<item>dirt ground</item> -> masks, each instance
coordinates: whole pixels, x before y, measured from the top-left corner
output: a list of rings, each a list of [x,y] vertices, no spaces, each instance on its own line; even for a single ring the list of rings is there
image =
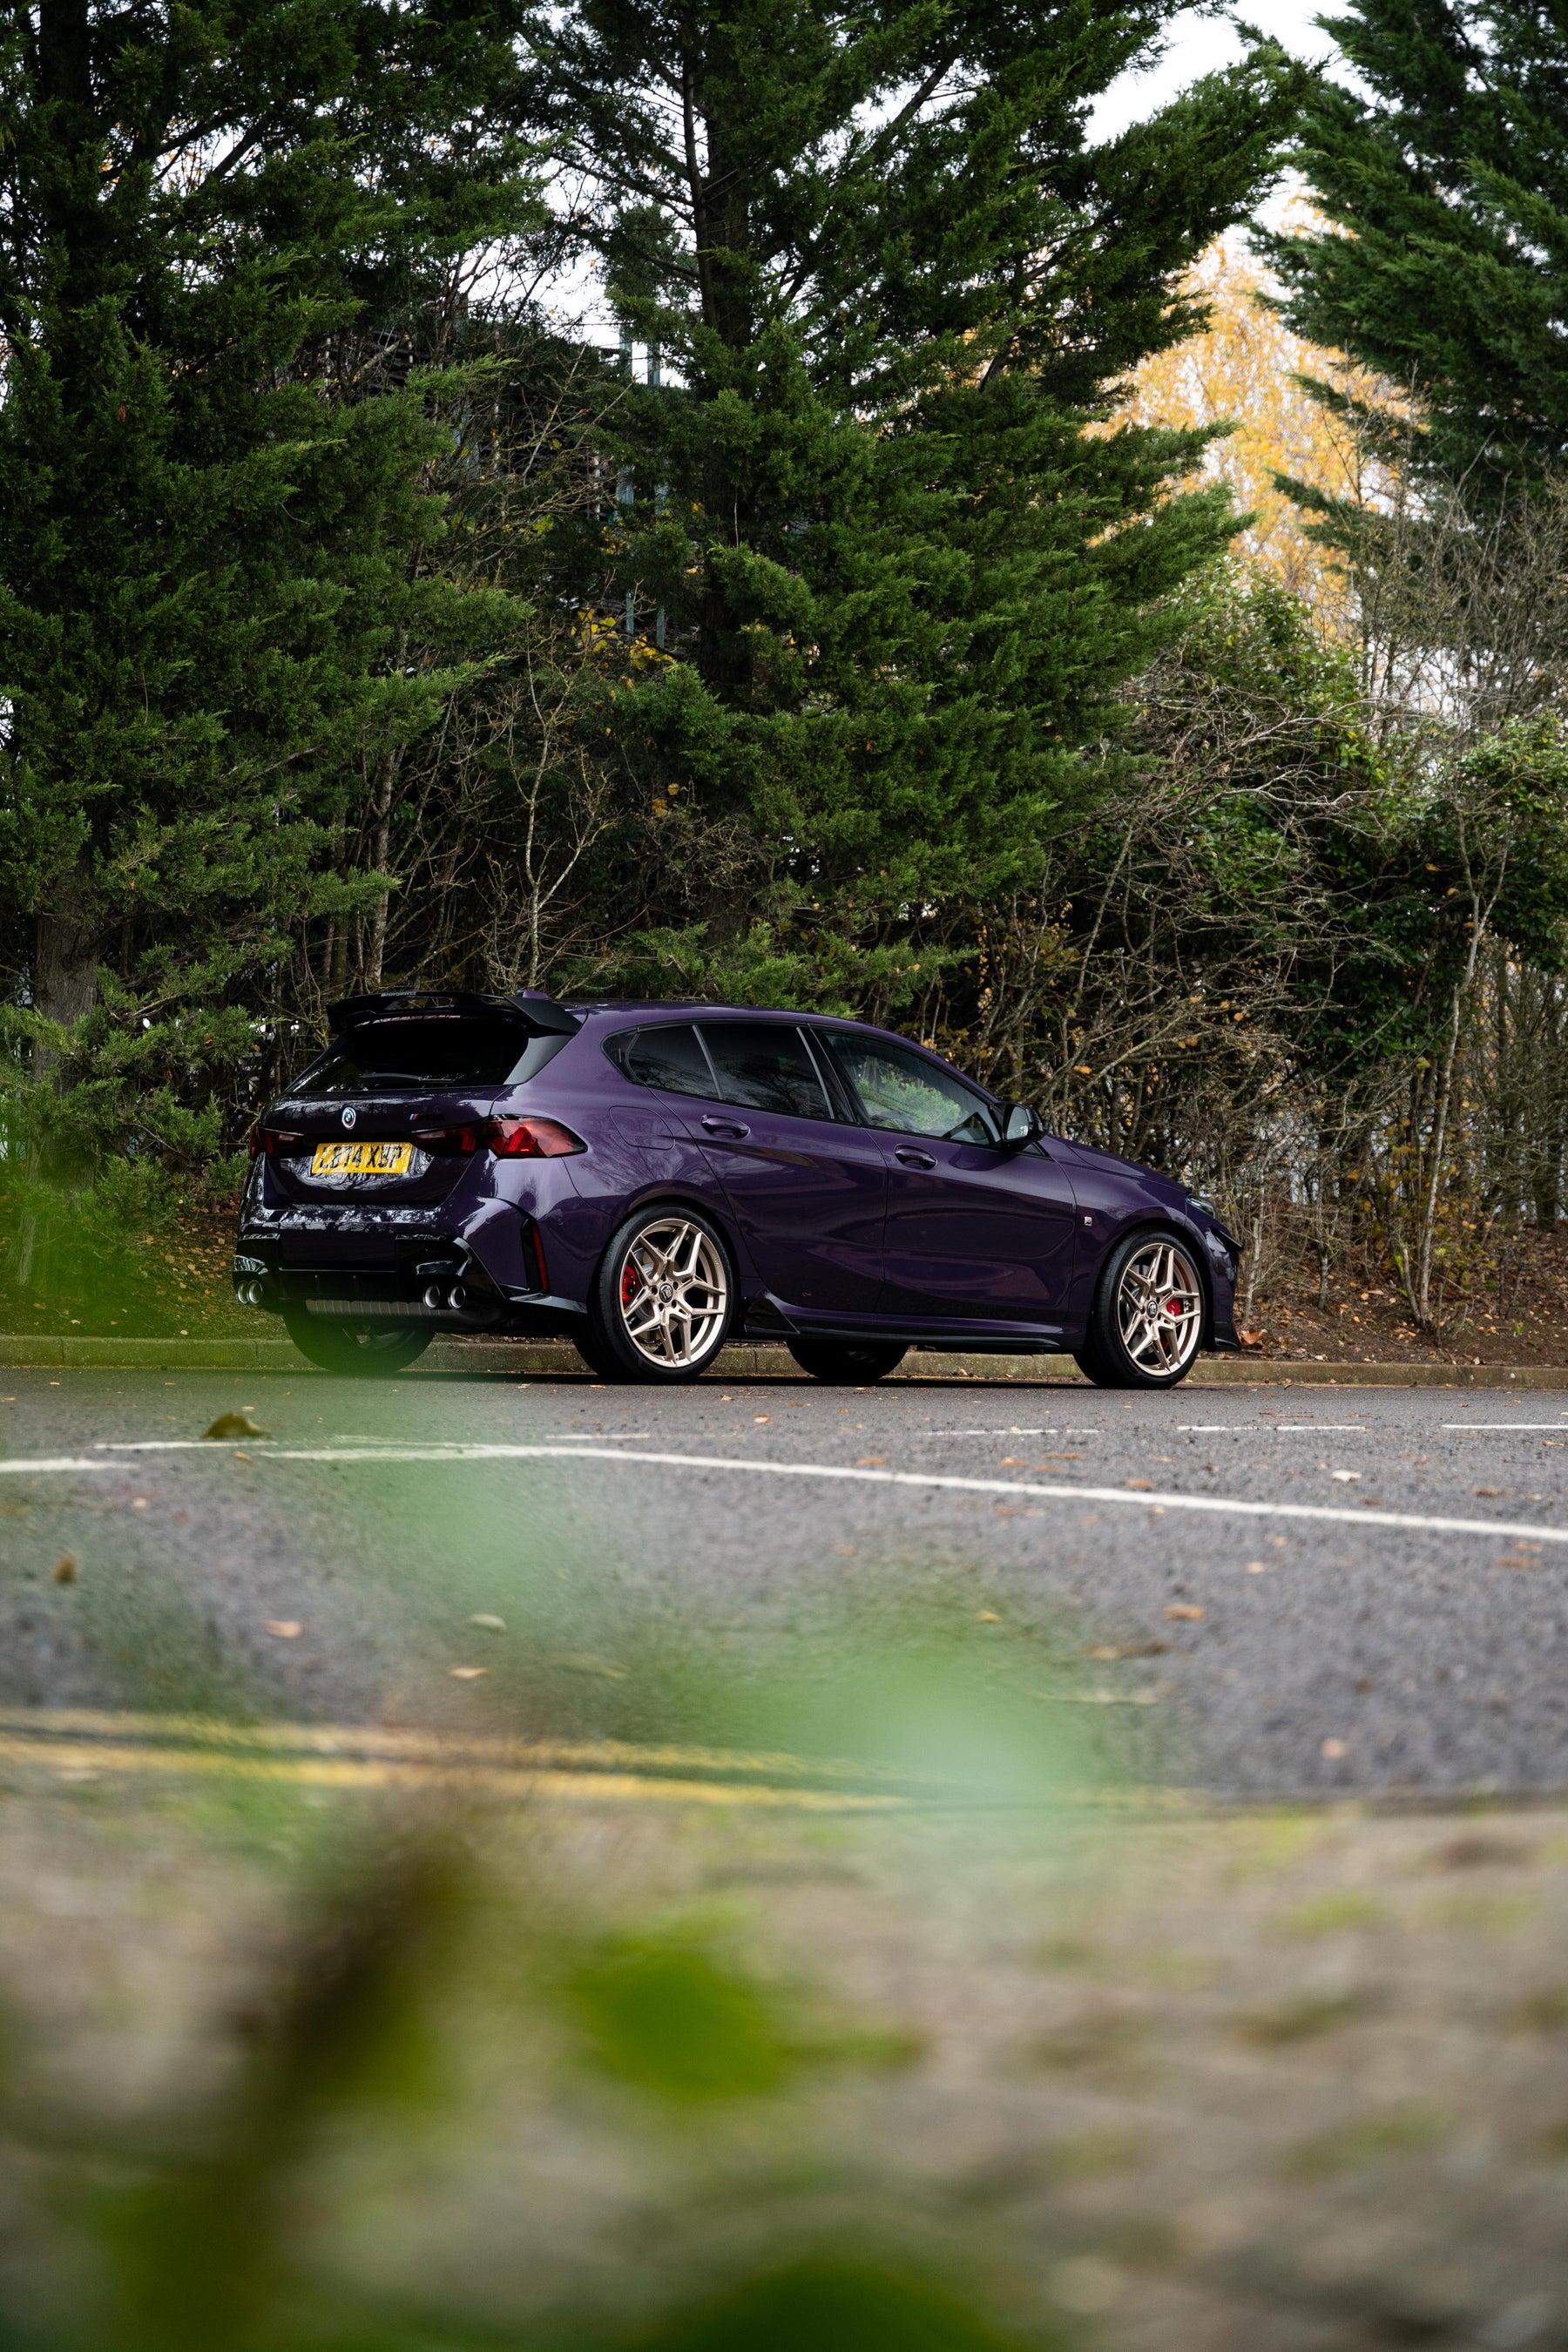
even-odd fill
[[[1568,1227],[1551,1232],[1527,1232],[1476,1265],[1464,1287],[1444,1299],[1440,1336],[1435,1339],[1415,1330],[1405,1296],[1388,1276],[1354,1282],[1344,1276],[1331,1280],[1327,1310],[1321,1306],[1316,1271],[1310,1267],[1269,1266],[1253,1300],[1251,1319],[1245,1326],[1249,1351],[1265,1358],[1325,1362],[1558,1365],[1568,1362]]]
[[[963,2276],[1022,2344],[1091,2344],[1123,2352],[1313,2352],[1394,2345],[1563,2347],[1568,2333],[1568,1807],[1467,1812],[1215,1811],[1133,1801],[1031,1818],[817,1817],[752,1810],[590,1804],[498,1809],[443,1820],[439,1833],[492,1890],[491,1922],[539,1904],[725,1956],[793,2015],[794,2072],[750,2095],[644,2112],[621,2086],[563,2063],[556,2028],[497,2029],[501,1933],[477,1969],[451,1962],[440,2099],[334,2123],[289,2198],[305,2263],[329,2304],[347,2279],[387,2305],[475,2328],[526,2326],[541,2307],[659,2305],[683,2273],[845,2236]],[[334,1838],[385,1850],[409,1825],[361,1800],[243,1798],[107,1780],[76,1788],[11,1764],[0,1795],[0,1994],[21,2061],[0,2138],[0,2305],[26,2310],[59,2195],[58,2152],[106,2134],[121,2148],[189,2144],[189,2119],[230,2080],[307,1878]]]

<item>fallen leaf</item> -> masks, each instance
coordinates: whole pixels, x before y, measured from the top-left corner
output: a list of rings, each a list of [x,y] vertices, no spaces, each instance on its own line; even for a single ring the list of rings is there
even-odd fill
[[[205,1439],[222,1442],[243,1438],[261,1438],[268,1434],[245,1411],[220,1413],[203,1433]]]
[[[1493,1498],[1505,1498],[1508,1490],[1487,1486],[1475,1489],[1475,1494],[1478,1497]]]
[[[765,1423],[771,1420],[771,1416],[767,1414],[753,1415],[753,1422],[759,1424]]]
[[[976,1612],[976,1622],[1001,1622],[999,1613],[989,1610],[983,1610]]]
[[[622,1665],[590,1654],[564,1654],[557,1656],[553,1663],[567,1671],[615,1680],[628,1678],[628,1670]]]
[[[887,1457],[875,1456],[858,1457],[855,1466],[886,1466]]]
[[[265,1629],[269,1635],[279,1639],[289,1640],[299,1638],[304,1630],[303,1622],[298,1621],[266,1621]]]
[[[1088,1645],[1083,1654],[1098,1660],[1122,1660],[1169,1654],[1170,1644],[1163,1639],[1153,1638],[1143,1642],[1120,1645],[1109,1644]]]
[[[1131,1478],[1124,1483],[1130,1490],[1152,1491],[1152,1482],[1142,1478]]]
[[[1196,1622],[1203,1620],[1205,1615],[1205,1608],[1195,1604],[1179,1602],[1168,1605],[1163,1612],[1166,1619],[1173,1621]]]
[[[132,1508],[142,1510],[148,1507],[147,1498],[142,1496],[132,1497]]]
[[[1332,1481],[1340,1483],[1348,1483],[1360,1481],[1363,1474],[1347,1470],[1341,1469],[1332,1471],[1330,1475]]]
[[[1266,1573],[1270,1564],[1258,1560],[1253,1560],[1245,1564],[1245,1571],[1251,1574]]]
[[[1349,1752],[1348,1743],[1341,1738],[1331,1737],[1323,1738],[1321,1748],[1321,1753],[1327,1760],[1342,1760]]]
[[[234,1459],[249,1463],[253,1458],[249,1454],[236,1448]]]
[[[481,1666],[460,1665],[449,1669],[449,1674],[452,1678],[469,1680],[479,1678],[487,1675],[489,1670]]]
[[[1239,1335],[1244,1346],[1250,1347],[1259,1346],[1268,1335],[1264,1328],[1251,1329],[1242,1328]]]
[[[1028,1466],[1026,1463],[1020,1457],[1003,1457],[999,1466]]]
[[[495,1633],[503,1633],[506,1629],[505,1621],[497,1615],[479,1613],[470,1616],[468,1622],[474,1626]]]
[[[52,1573],[54,1581],[58,1584],[69,1584],[77,1581],[79,1575],[78,1564],[74,1557],[68,1553],[61,1555],[55,1564]]]

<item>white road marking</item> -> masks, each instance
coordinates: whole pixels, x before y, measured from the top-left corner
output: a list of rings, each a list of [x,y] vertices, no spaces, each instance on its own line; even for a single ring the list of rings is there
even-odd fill
[[[276,1447],[251,1458],[258,1463],[311,1462],[323,1464],[496,1462],[553,1459],[627,1463],[639,1465],[768,1476],[815,1478],[889,1486],[1021,1496],[1050,1502],[1072,1500],[1163,1513],[1172,1510],[1430,1532],[1568,1545],[1568,1528],[1396,1512],[1281,1503],[1056,1483],[1045,1486],[1021,1481],[854,1466],[630,1450],[562,1444],[446,1443],[422,1445]],[[0,1469],[37,1475],[114,1468],[115,1462],[47,1457],[0,1464]],[[168,1450],[185,1450],[185,1441],[161,1441]],[[213,1455],[227,1459],[230,1449],[214,1445]]]
[[[1568,1414],[1563,1420],[1551,1423],[1529,1423],[1513,1422],[1492,1423],[1457,1423],[1441,1425],[1446,1431],[1463,1432],[1541,1432],[1549,1430],[1561,1435],[1568,1430]]]
[[[111,1462],[63,1456],[24,1458],[0,1461],[0,1474],[44,1475],[82,1471],[89,1472],[103,1472],[121,1466]]]
[[[909,1434],[919,1438],[1000,1437],[1037,1437],[1059,1434],[1100,1434],[1099,1424],[1091,1429],[1066,1429],[1053,1425],[1049,1427],[972,1427],[941,1430],[911,1430]]]
[[[1255,1436],[1267,1433],[1366,1433],[1366,1424],[1339,1424],[1318,1423],[1267,1423],[1230,1424],[1177,1424],[1178,1433],[1222,1433]]]

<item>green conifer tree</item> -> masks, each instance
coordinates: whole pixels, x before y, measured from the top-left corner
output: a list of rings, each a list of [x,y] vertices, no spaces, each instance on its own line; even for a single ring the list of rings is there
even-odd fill
[[[1568,18],[1551,0],[1354,0],[1350,13],[1325,20],[1356,79],[1319,81],[1310,102],[1299,156],[1325,228],[1268,240],[1270,257],[1288,287],[1288,317],[1298,331],[1389,378],[1395,399],[1372,424],[1410,466],[1463,488],[1472,507],[1561,465],[1568,449]],[[1415,403],[1421,429],[1410,435],[1398,415],[1401,400]]]
[[[1268,47],[1100,147],[1087,127],[1096,95],[1156,47],[1168,0],[1019,9],[1008,0],[891,0],[854,11],[832,0],[748,0],[716,10],[680,0],[586,0],[536,31],[552,132],[598,194],[591,236],[626,330],[658,354],[663,380],[628,400],[615,593],[626,596],[635,658],[607,719],[668,813],[669,863],[653,960],[706,984],[780,995],[813,986],[876,1005],[906,1002],[919,984],[910,911],[948,892],[999,889],[1029,871],[1039,844],[1113,773],[1117,689],[1161,641],[1157,606],[1236,527],[1222,490],[1176,488],[1200,461],[1204,435],[1100,426],[1131,368],[1198,322],[1181,274],[1266,185],[1299,96],[1297,74]]]
[[[316,903],[365,901],[376,877],[335,877],[321,852],[365,763],[427,722],[444,681],[402,658],[413,640],[457,657],[496,618],[453,596],[410,552],[441,532],[424,472],[442,438],[396,326],[454,249],[522,228],[539,206],[489,100],[515,70],[509,0],[36,0],[5,12],[0,62],[0,860],[9,979],[35,1047],[139,1100],[147,1134],[165,1140],[203,1098],[201,1074],[246,1049],[264,971],[286,951],[286,930]]]

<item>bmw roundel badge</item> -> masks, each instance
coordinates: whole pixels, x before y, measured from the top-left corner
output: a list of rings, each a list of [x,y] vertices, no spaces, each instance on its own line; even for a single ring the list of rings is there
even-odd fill
[[[356,1123],[357,1116],[356,1109],[352,1105],[345,1108],[342,1114],[342,1124],[346,1129],[353,1129]]]

